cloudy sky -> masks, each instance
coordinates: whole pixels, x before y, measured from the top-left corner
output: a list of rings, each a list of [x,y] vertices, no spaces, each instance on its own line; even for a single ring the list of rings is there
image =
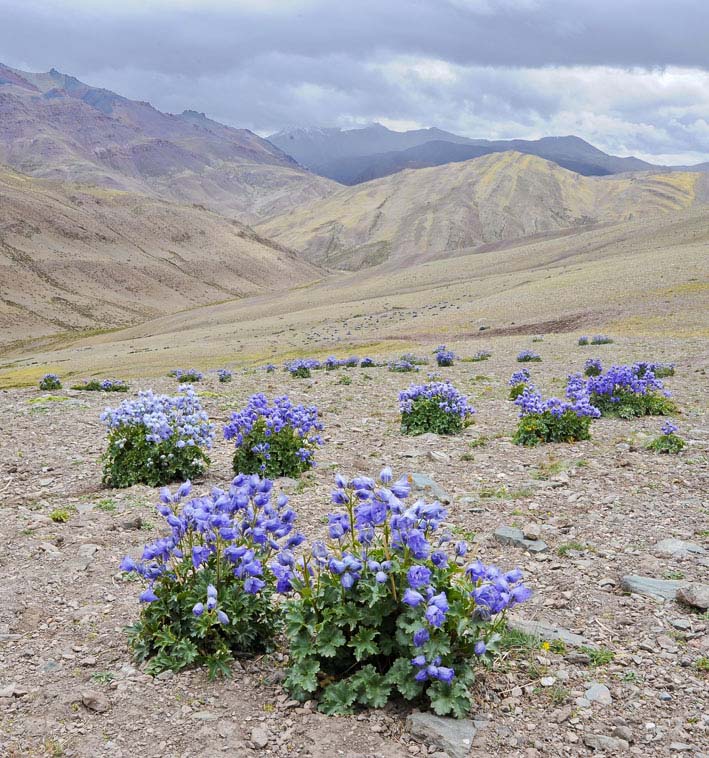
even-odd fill
[[[576,134],[610,152],[670,163],[709,161],[709,0],[119,0],[0,0],[0,61],[32,72],[54,68],[168,111],[194,108],[216,119],[267,134],[288,126],[320,125],[349,127],[378,121],[398,130],[433,125],[471,137],[502,138]]]

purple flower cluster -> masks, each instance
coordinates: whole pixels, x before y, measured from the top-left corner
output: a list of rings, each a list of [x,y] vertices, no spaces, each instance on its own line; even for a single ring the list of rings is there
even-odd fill
[[[137,398],[125,401],[117,408],[107,408],[101,415],[101,419],[110,430],[115,429],[141,426],[145,428],[147,441],[158,444],[173,438],[176,447],[196,446],[207,449],[211,448],[214,435],[213,427],[202,407],[198,396],[190,386],[181,390],[180,396],[157,395],[151,390],[139,392]]]
[[[359,366],[363,368],[375,367],[377,365],[374,360],[370,357],[365,357],[360,361]]]
[[[513,373],[509,379],[508,384],[510,387],[514,387],[520,384],[526,384],[530,379],[530,373],[528,369],[524,368],[520,370]]]
[[[175,377],[179,382],[183,382],[185,383],[202,381],[203,375],[201,372],[193,368],[185,370],[181,369],[175,369],[170,372],[170,375]]]
[[[517,356],[516,360],[519,362],[541,362],[541,356],[535,352],[529,349],[525,349],[520,352]]]
[[[45,390],[60,389],[62,385],[60,380],[57,374],[51,373],[46,373],[42,378],[39,383],[39,389]]]
[[[620,402],[622,393],[628,393],[643,395],[663,388],[663,382],[656,378],[652,370],[647,367],[641,375],[639,368],[642,364],[636,364],[632,366],[627,365],[611,366],[606,372],[596,376],[589,377],[585,384],[586,393],[605,396],[613,402]]]
[[[399,393],[399,407],[402,414],[409,413],[413,410],[415,402],[419,400],[432,400],[436,402],[439,408],[448,414],[455,415],[463,419],[476,412],[474,408],[468,404],[467,400],[449,381],[440,381],[419,385],[413,384]]]
[[[549,413],[557,418],[569,411],[580,417],[598,418],[601,414],[599,410],[591,404],[589,395],[585,390],[585,384],[579,375],[570,376],[567,388],[567,401],[554,397],[544,400],[540,391],[533,385],[526,385],[522,393],[513,401],[520,409],[520,417]]]
[[[491,351],[482,350],[477,352],[472,356],[472,360],[476,362],[485,360],[489,359],[492,355]]]
[[[584,374],[587,376],[597,376],[601,374],[603,370],[602,363],[600,359],[590,358],[585,361],[584,366]]]
[[[100,390],[108,392],[113,391],[123,391],[128,387],[125,381],[118,379],[103,379],[100,383]]]
[[[667,419],[661,428],[661,433],[666,436],[675,434],[678,431],[679,427],[671,421]]]
[[[319,360],[309,358],[304,359],[295,359],[286,363],[283,368],[293,376],[297,376],[301,373],[308,373],[312,370],[317,370],[323,367]]]
[[[590,341],[590,345],[596,345],[609,344],[613,343],[613,339],[606,335],[597,334],[593,336]]]
[[[232,381],[232,372],[225,368],[221,368],[217,370],[218,379],[220,383],[227,383]]]
[[[414,372],[418,372],[419,370],[418,366],[414,364],[407,360],[402,359],[389,363],[389,371],[403,373]]]
[[[457,357],[454,352],[447,349],[445,345],[439,345],[434,352],[438,367],[448,367],[453,365],[454,361]]]
[[[236,447],[241,447],[245,440],[259,422],[263,423],[264,436],[268,438],[287,428],[291,429],[302,441],[303,445],[298,453],[302,460],[309,460],[313,454],[311,447],[322,445],[322,439],[319,433],[323,428],[318,419],[318,411],[316,406],[294,405],[287,395],[276,397],[271,405],[264,393],[257,393],[249,398],[246,406],[240,411],[232,413],[229,423],[224,426],[224,436],[226,440],[234,439]],[[263,442],[264,449],[258,451],[268,460],[269,442]]]
[[[272,481],[254,476],[238,475],[232,482],[228,492],[215,487],[209,495],[181,503],[191,493],[191,483],[185,482],[173,496],[167,487],[161,490],[158,512],[164,518],[171,530],[169,535],[145,546],[140,561],[126,556],[119,565],[122,571],[136,573],[150,582],[149,587],[139,596],[142,603],[157,600],[153,586],[163,575],[178,576],[180,567],[188,557],[192,567],[197,572],[211,560],[226,565],[235,577],[242,581],[244,591],[255,595],[265,586],[264,573],[267,560],[282,552],[291,555],[289,551],[305,539],[293,529],[297,514],[288,506],[288,497],[281,495],[272,502]],[[194,605],[193,613],[198,616],[205,611],[217,611],[217,589],[213,587],[207,589],[207,603]],[[220,619],[221,623],[228,623],[228,619]]]

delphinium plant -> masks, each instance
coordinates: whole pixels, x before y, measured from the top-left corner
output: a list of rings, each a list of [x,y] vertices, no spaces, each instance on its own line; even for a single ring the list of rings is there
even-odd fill
[[[639,362],[633,365],[633,369],[638,376],[642,378],[648,371],[652,372],[656,378],[664,378],[670,376],[674,376],[675,372],[675,365],[671,363]]]
[[[399,359],[399,360],[389,363],[388,368],[390,372],[405,373],[415,372],[419,371],[419,367],[417,365],[403,359]]]
[[[509,400],[516,400],[522,393],[530,380],[530,373],[528,369],[524,368],[513,373],[508,382],[510,388],[509,395]]]
[[[598,345],[611,344],[615,341],[611,337],[604,335],[598,334],[600,335],[595,335],[591,338],[590,343],[592,345]]]
[[[311,370],[316,370],[321,368],[320,362],[314,359],[295,359],[285,364],[285,369],[293,378],[311,378]]]
[[[309,554],[297,561],[283,552],[271,563],[280,591],[293,593],[285,603],[286,632],[291,664],[284,684],[292,697],[301,701],[316,697],[321,710],[329,714],[349,713],[357,706],[382,707],[394,696],[423,703],[440,715],[467,716],[472,702],[470,690],[477,666],[494,658],[506,611],[531,596],[518,569],[506,572],[478,561],[466,562],[467,544],[453,541],[442,525],[447,515],[440,503],[407,502],[411,489],[405,476],[394,483],[391,470],[385,467],[377,482],[364,476],[348,480],[338,475],[332,500],[341,510],[329,516],[329,542],[314,542]]]
[[[425,365],[429,363],[428,358],[411,353],[404,353],[400,358],[400,360],[410,363],[416,366]]]
[[[193,368],[191,369],[176,369],[171,372],[171,375],[175,377],[179,383],[196,383],[202,381],[204,374]]]
[[[676,411],[676,406],[670,398],[670,393],[664,390],[662,381],[656,378],[652,370],[645,368],[640,375],[638,364],[634,366],[612,366],[600,375],[589,377],[586,382],[586,391],[592,404],[599,409],[603,416],[614,416],[628,419],[636,416],[653,415],[667,415]]]
[[[323,362],[323,367],[326,371],[330,371],[338,369],[342,364],[342,362],[334,356],[328,356]]]
[[[602,363],[599,359],[593,358],[589,358],[584,364],[584,375],[588,377],[597,376],[601,374],[603,370]]]
[[[678,426],[668,420],[661,426],[660,435],[650,442],[647,447],[655,452],[669,454],[678,454],[685,446],[685,440],[677,434]]]
[[[590,438],[590,424],[592,419],[600,416],[600,411],[591,404],[582,379],[578,377],[575,383],[570,376],[570,383],[567,389],[567,400],[553,397],[544,400],[540,392],[532,385],[525,386],[522,392],[515,400],[520,409],[520,417],[517,428],[512,441],[517,445],[532,446],[550,442],[573,442]]]
[[[434,352],[437,364],[440,367],[448,367],[453,366],[456,356],[454,352],[447,349],[445,345],[439,345]]]
[[[377,366],[376,362],[370,357],[364,357],[360,362],[359,366],[362,368],[369,368]]]
[[[230,383],[233,377],[232,373],[229,369],[221,368],[217,370],[218,379],[220,383]]]
[[[269,363],[265,365],[261,368],[267,373],[274,373],[276,370],[277,366],[271,363]]]
[[[347,368],[354,368],[359,366],[360,360],[358,356],[351,356],[346,358],[341,361],[341,365]]]
[[[118,408],[107,408],[100,417],[108,429],[108,447],[103,456],[103,482],[114,487],[127,487],[140,482],[154,487],[199,476],[209,464],[208,452],[214,437],[213,428],[201,406],[199,398],[190,386],[182,390],[179,396],[156,395],[151,390],[138,393],[137,399],[124,401]]]
[[[146,672],[154,675],[167,670],[178,671],[190,666],[207,666],[210,678],[229,674],[231,663],[236,655],[249,655],[271,649],[281,625],[278,607],[272,600],[276,578],[266,565],[277,556],[287,555],[304,538],[294,531],[295,514],[284,495],[274,497],[272,482],[255,476],[238,475],[227,492],[215,487],[209,495],[184,501],[190,493],[190,482],[183,484],[173,496],[166,487],[161,493],[157,510],[167,523],[171,533],[144,547],[140,561],[127,556],[121,563],[122,571],[142,577],[149,584],[140,595],[142,606],[139,620],[128,629],[130,645],[138,662],[147,662]]]
[[[582,336],[578,338],[577,344],[580,346],[587,346],[590,344],[590,340],[588,336]]]
[[[105,379],[101,380],[86,380],[81,384],[72,386],[73,390],[106,392],[119,392],[124,393],[129,390],[129,386],[125,381],[117,379]]]
[[[57,374],[51,373],[46,373],[41,379],[39,383],[39,389],[44,391],[60,389],[62,388],[62,384]]]
[[[472,356],[470,358],[464,359],[468,362],[479,362],[487,360],[492,356],[491,352],[487,350],[482,350],[477,352]]]
[[[429,432],[437,434],[457,434],[471,422],[471,418],[475,411],[468,403],[466,398],[448,381],[436,381],[421,385],[412,385],[399,393],[399,406],[401,414],[401,429],[403,433],[415,435]]]
[[[528,349],[523,350],[517,355],[516,360],[519,362],[541,362],[542,360],[541,356],[533,351]]]
[[[314,451],[323,443],[320,434],[323,427],[319,420],[317,407],[313,406],[294,405],[287,396],[276,397],[271,404],[263,393],[258,393],[250,397],[245,408],[232,414],[229,423],[224,426],[224,435],[227,440],[233,439],[236,447],[233,462],[234,472],[264,475],[272,478],[285,476],[294,478],[314,466]]]

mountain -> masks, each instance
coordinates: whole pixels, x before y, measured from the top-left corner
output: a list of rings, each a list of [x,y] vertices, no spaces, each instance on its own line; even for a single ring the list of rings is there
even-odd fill
[[[279,148],[246,129],[236,129],[219,123],[194,110],[177,115],[162,113],[148,103],[130,100],[106,89],[95,88],[55,70],[38,74],[15,70],[0,64],[0,162],[32,176],[60,181],[79,182],[146,194],[182,203],[197,203],[247,222],[287,209],[290,204],[327,195],[337,185],[305,170]]]
[[[71,331],[125,326],[208,303],[258,294],[302,284],[320,277],[319,271],[281,246],[262,239],[248,227],[200,207],[182,206],[142,195],[111,189],[61,184],[26,176],[0,165],[0,344]]]
[[[458,163],[399,173],[351,187],[344,188],[326,198],[299,206],[286,215],[273,217],[256,227],[263,235],[302,252],[311,262],[333,268],[353,270],[387,262],[392,268],[454,255],[467,248],[535,235],[543,235],[596,224],[652,216],[707,202],[709,175],[683,172],[634,174],[615,177],[584,177],[537,157],[509,151]]]
[[[291,155],[302,165],[321,175],[347,185],[352,185],[389,175],[405,169],[429,167],[467,160],[487,154],[512,150],[544,158],[572,171],[586,176],[603,175],[668,168],[654,165],[633,157],[624,158],[607,154],[580,138],[573,136],[547,137],[536,140],[501,140],[471,139],[433,128],[399,132],[392,131],[378,123],[365,128],[350,130],[313,128],[286,130],[270,136],[269,141]],[[682,167],[688,170],[707,170],[700,165],[695,167]]]

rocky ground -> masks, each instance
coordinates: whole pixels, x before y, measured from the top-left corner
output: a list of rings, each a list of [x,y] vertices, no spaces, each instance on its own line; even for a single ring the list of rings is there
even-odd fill
[[[249,755],[329,757],[471,756],[709,755],[709,614],[673,598],[687,582],[709,585],[709,420],[706,415],[707,362],[690,342],[638,340],[583,350],[569,334],[532,345],[529,337],[520,337],[519,349],[531,346],[545,357],[531,371],[545,389],[561,393],[565,374],[593,355],[610,361],[675,360],[678,374],[666,381],[683,412],[678,421],[688,447],[678,456],[661,456],[645,450],[643,443],[659,429],[659,419],[598,420],[590,442],[522,449],[511,444],[517,411],[506,399],[506,380],[518,366],[510,349],[495,351],[490,361],[437,370],[469,394],[478,411],[476,423],[457,438],[405,437],[399,433],[396,393],[413,379],[381,368],[315,373],[312,380],[295,380],[282,373],[236,373],[232,385],[219,385],[214,375],[198,386],[210,415],[218,425],[255,390],[318,404],[326,429],[318,468],[298,482],[282,482],[299,514],[299,526],[309,537],[321,536],[333,472],[375,474],[387,463],[398,473],[415,473],[422,487],[430,476],[440,497],[450,500],[449,520],[459,534],[474,538],[476,552],[487,562],[522,567],[535,594],[515,615],[515,627],[542,637],[518,636],[517,644],[490,670],[480,670],[471,722],[434,724],[398,705],[339,719],[319,714],[312,703],[294,704],[281,688],[285,660],[282,653],[236,664],[232,679],[210,683],[202,670],[150,678],[133,665],[122,629],[138,615],[138,585],[121,577],[117,567],[124,554],[136,555],[162,528],[153,508],[157,492],[141,485],[122,491],[102,489],[98,459],[106,442],[99,411],[124,397],[67,391],[9,390],[0,392],[0,512],[4,542],[0,563],[0,756],[174,756]],[[229,482],[231,449],[218,435],[212,467],[196,491]],[[173,392],[176,383],[167,378],[132,386]],[[627,575],[665,581],[652,586],[622,583]],[[49,515],[64,509],[69,520],[57,524]],[[521,543],[516,528],[537,539]]]

